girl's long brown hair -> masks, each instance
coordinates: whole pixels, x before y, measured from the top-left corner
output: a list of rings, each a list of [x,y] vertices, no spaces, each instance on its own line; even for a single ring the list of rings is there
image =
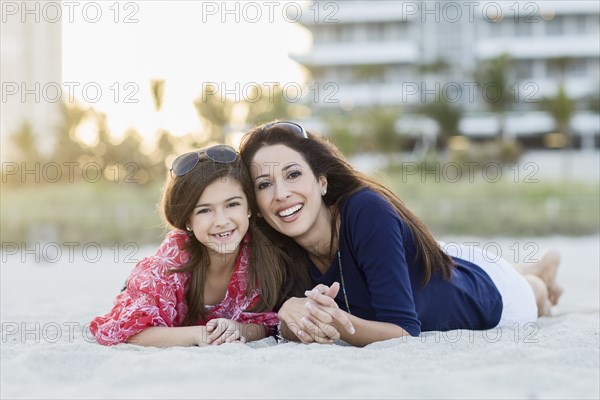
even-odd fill
[[[340,207],[351,195],[364,188],[369,188],[380,194],[392,205],[399,215],[408,225],[413,236],[417,252],[417,259],[421,261],[424,272],[423,286],[427,284],[433,274],[437,271],[441,273],[444,279],[449,279],[454,265],[453,260],[443,252],[425,225],[404,204],[393,192],[377,181],[355,170],[346,160],[342,153],[330,142],[316,135],[308,133],[308,138],[299,137],[274,125],[265,129],[265,126],[274,124],[271,122],[254,128],[243,137],[240,152],[243,160],[248,168],[252,167],[253,159],[257,151],[263,147],[279,144],[284,145],[300,153],[307,163],[316,177],[324,176],[327,180],[327,192],[323,198],[326,205],[330,207],[332,214],[331,224],[332,230],[331,235],[333,239],[330,246],[334,246],[337,241],[336,221],[339,216]],[[269,235],[275,240],[283,235],[271,228]],[[330,255],[336,249],[330,248]],[[302,260],[307,259],[305,254]]]
[[[270,311],[278,305],[289,257],[265,235],[256,224],[257,207],[254,198],[253,188],[246,168],[240,158],[235,161],[227,164],[214,162],[208,159],[200,160],[194,169],[185,175],[168,178],[163,194],[161,206],[166,225],[186,231],[186,225],[200,196],[207,186],[218,179],[229,178],[239,182],[248,200],[249,208],[252,213],[249,228],[251,234],[250,249],[251,253],[247,286],[247,296],[254,289],[258,287],[261,293],[260,300],[251,311],[256,312]],[[205,319],[208,313],[204,305],[204,287],[206,283],[206,271],[210,261],[207,248],[191,234],[184,250],[189,254],[189,261],[182,267],[169,272],[174,273],[191,273],[186,296],[188,311],[183,323],[187,326],[196,324],[199,318]]]

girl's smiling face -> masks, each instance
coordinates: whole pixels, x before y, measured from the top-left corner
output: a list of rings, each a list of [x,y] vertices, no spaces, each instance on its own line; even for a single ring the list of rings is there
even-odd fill
[[[268,224],[278,231],[298,241],[306,235],[311,235],[316,227],[316,223],[328,215],[326,207],[322,200],[323,193],[326,189],[327,183],[324,177],[316,177],[309,166],[300,153],[282,144],[261,147],[255,154],[250,170],[251,177],[254,187],[258,206],[262,215]]]
[[[247,198],[238,181],[229,176],[214,181],[204,189],[188,221],[188,226],[193,232],[198,241],[205,245],[210,251],[222,254],[233,253],[237,251],[240,243],[247,232],[249,225],[249,207]]]

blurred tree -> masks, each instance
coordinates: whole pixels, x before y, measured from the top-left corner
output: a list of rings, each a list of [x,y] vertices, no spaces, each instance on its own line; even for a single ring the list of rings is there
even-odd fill
[[[463,113],[462,109],[453,103],[449,102],[443,94],[444,93],[439,93],[439,101],[430,102],[423,105],[420,111],[432,119],[437,123],[439,130],[437,139],[438,143],[438,146],[445,147],[447,143],[447,138],[460,134],[459,127],[459,123]]]
[[[113,146],[110,156],[110,161],[124,163],[132,160],[132,156],[137,161],[142,161],[139,156],[142,139],[138,132],[134,129],[128,129],[125,134],[123,140],[119,143]]]
[[[586,107],[592,111],[599,113],[600,111],[600,94],[596,93],[590,97],[587,101],[587,103]]]
[[[151,89],[151,93],[153,101],[154,107],[157,112],[161,110],[164,98],[165,80],[161,79],[155,79],[150,82]]]
[[[353,124],[351,116],[345,116],[329,115],[325,117],[326,131],[328,133],[328,137],[339,149],[345,156],[350,156],[358,152],[361,147],[361,139],[359,136],[352,132],[350,128]]]
[[[554,96],[542,98],[539,104],[540,109],[549,112],[554,120],[556,128],[559,132],[565,135],[566,142],[565,147],[570,149],[572,145],[572,139],[571,120],[574,114],[575,106],[575,101],[569,97],[565,89],[564,81],[560,81],[557,92]]]
[[[23,123],[21,127],[16,133],[12,135],[10,139],[15,148],[19,153],[19,159],[31,168],[29,165],[40,161],[40,155],[36,143],[36,139],[30,122],[26,120]]]
[[[442,56],[430,63],[422,63],[417,65],[417,70],[421,76],[429,74],[438,74],[447,72],[450,68],[450,64]]]
[[[508,76],[511,60],[507,54],[503,54],[498,57],[483,61],[479,66],[475,74],[483,94],[484,101],[486,102],[489,109],[497,115],[499,126],[497,134],[497,138],[500,142],[505,140],[506,112],[510,110],[512,98],[509,92],[508,83]]]
[[[196,110],[200,118],[208,123],[210,127],[210,139],[221,143],[225,143],[225,136],[227,128],[232,119],[235,102],[219,94],[209,93],[202,93],[193,103]]]
[[[379,103],[379,99],[377,95],[379,91],[378,87],[384,76],[386,69],[386,65],[376,64],[364,64],[355,66],[353,72],[354,77],[357,82],[360,82],[368,85],[369,89],[369,104],[373,107],[377,107]]]
[[[565,56],[554,58],[548,60],[548,67],[550,75],[555,77],[558,76],[561,81],[564,81],[567,74],[567,71],[574,61],[573,57]]]
[[[253,101],[246,101],[248,112],[246,118],[247,123],[252,126],[264,123],[275,119],[286,120],[292,119],[290,112],[290,103],[287,101],[281,88],[277,86],[269,93],[269,88],[261,87],[254,87],[249,98]]]
[[[379,82],[385,73],[386,66],[381,64],[363,64],[361,65],[357,65],[353,67],[353,73],[356,80],[365,83],[374,83]]]
[[[52,157],[53,161],[61,163],[64,162],[76,162],[80,157],[88,152],[82,145],[80,141],[76,137],[76,132],[82,121],[90,114],[90,110],[82,107],[75,103],[61,103],[61,110],[63,115],[61,128],[58,131],[58,135]]]
[[[96,157],[96,161],[101,163],[102,167],[106,164],[120,160],[120,156],[116,150],[114,145],[111,140],[110,130],[107,123],[107,119],[105,114],[94,111],[93,115],[93,119],[96,124],[98,139],[98,145],[91,149]]]
[[[164,162],[175,152],[175,147],[173,142],[173,138],[169,131],[163,128],[160,119],[160,115],[164,101],[165,83],[165,79],[152,79],[150,83],[151,94],[155,111],[155,126],[157,139],[156,146],[150,155],[147,161],[147,166],[150,176],[150,180],[158,181],[164,178],[167,167]]]
[[[402,150],[402,138],[396,131],[396,123],[400,116],[400,113],[390,109],[374,109],[368,116],[366,120],[365,129],[368,133],[369,129],[373,134],[375,140],[376,148],[383,153],[390,153]]]
[[[167,130],[162,130],[158,132],[159,138],[155,148],[150,157],[151,162],[149,164],[150,175],[152,180],[159,181],[165,177],[168,167],[165,163],[165,161],[169,160],[169,157],[176,153],[173,136]]]
[[[387,108],[371,108],[356,110],[351,113],[338,115],[332,114],[325,117],[326,131],[329,138],[345,155],[349,156],[361,152],[377,152],[391,154],[401,151],[403,147],[403,138],[396,132],[396,124],[401,115],[399,109]]]
[[[165,156],[171,154],[175,151],[175,147],[173,141],[173,136],[169,132],[165,130],[161,130],[159,133],[159,138],[156,146],[156,150],[163,154]]]
[[[123,139],[119,144],[111,146],[110,154],[105,159],[105,167],[115,165],[119,170],[119,176],[124,176],[119,182],[144,184],[150,181],[153,164],[149,157],[141,151],[142,138],[135,129],[128,129]]]

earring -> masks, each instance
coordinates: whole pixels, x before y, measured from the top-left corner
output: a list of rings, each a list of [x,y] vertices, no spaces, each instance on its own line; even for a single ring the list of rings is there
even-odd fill
[[[258,211],[257,216],[258,218],[262,218],[262,214],[259,212]]]
[[[248,218],[251,218],[251,215],[253,214],[249,213],[248,214]]]
[[[322,192],[322,196],[325,196],[327,191],[326,188],[323,188]]]

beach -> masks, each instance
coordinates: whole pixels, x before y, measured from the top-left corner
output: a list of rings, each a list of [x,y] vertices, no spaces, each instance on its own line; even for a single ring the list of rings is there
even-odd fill
[[[355,348],[342,343],[330,345],[288,343],[277,344],[272,337],[254,343],[203,347],[158,349],[125,344],[109,347],[96,344],[87,329],[90,320],[109,311],[113,300],[137,260],[153,253],[156,247],[115,246],[111,248],[75,246],[69,251],[48,244],[40,245],[37,252],[29,248],[3,248],[1,274],[1,321],[2,325],[0,398],[4,399],[21,398],[358,398],[526,398],[534,399],[600,398],[600,358],[600,235],[582,237],[508,238],[439,238],[447,242],[478,243],[480,247],[501,251],[503,257],[513,262],[529,262],[548,248],[557,248],[563,256],[557,280],[566,290],[552,316],[539,319],[536,324],[484,331],[429,332],[413,338],[402,338],[372,344],[363,348]]]

